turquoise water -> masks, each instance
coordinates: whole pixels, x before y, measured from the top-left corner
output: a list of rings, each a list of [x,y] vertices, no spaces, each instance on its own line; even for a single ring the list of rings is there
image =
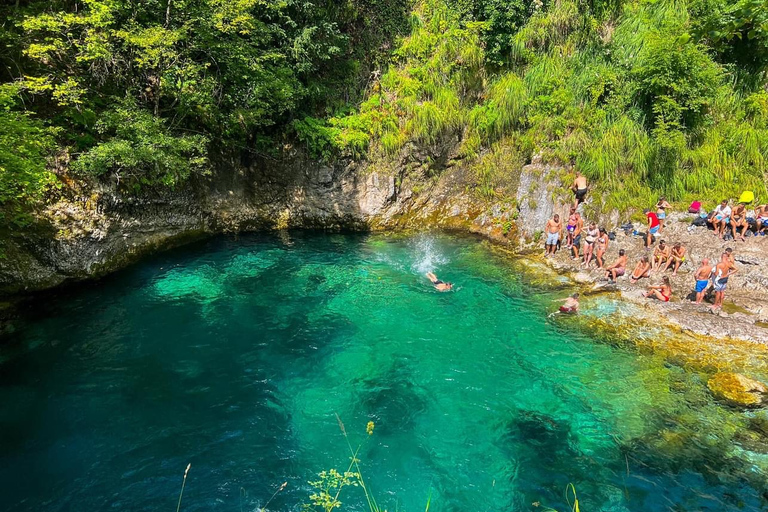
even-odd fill
[[[185,466],[192,463],[181,510],[254,510],[263,505],[284,481],[289,485],[269,503],[268,510],[298,510],[312,492],[307,483],[318,471],[348,466],[349,452],[335,415],[341,418],[354,448],[360,445],[361,469],[382,509],[420,511],[431,497],[430,511],[542,510],[533,503],[568,511],[564,496],[567,484],[575,484],[583,511],[762,510],[761,491],[750,486],[755,469],[720,458],[719,452],[693,442],[685,446],[682,457],[658,448],[660,436],[699,411],[720,411],[704,394],[697,377],[658,359],[595,340],[572,319],[546,316],[568,290],[531,285],[512,263],[476,239],[436,235],[401,237],[293,233],[216,239],[159,256],[98,283],[39,299],[33,305],[27,322],[0,349],[0,491],[4,510],[174,510]],[[422,275],[427,269],[458,285],[454,293],[437,293]],[[341,495],[342,510],[365,510],[361,489],[346,488]],[[375,422],[374,434],[365,434],[368,421]]]

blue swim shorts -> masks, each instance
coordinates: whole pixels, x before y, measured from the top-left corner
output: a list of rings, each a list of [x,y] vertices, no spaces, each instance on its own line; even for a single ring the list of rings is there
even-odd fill
[[[655,235],[658,231],[660,226],[656,226],[654,227],[649,229],[649,231],[651,235]]]
[[[710,281],[706,280],[697,280],[695,289],[696,293],[700,293],[704,291],[707,287]]]

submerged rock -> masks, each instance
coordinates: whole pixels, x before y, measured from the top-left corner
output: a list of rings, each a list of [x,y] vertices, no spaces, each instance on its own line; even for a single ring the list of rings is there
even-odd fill
[[[741,374],[721,372],[712,376],[706,384],[716,399],[726,402],[732,405],[743,407],[754,407],[762,405],[768,392],[768,387],[761,382],[749,378]]]

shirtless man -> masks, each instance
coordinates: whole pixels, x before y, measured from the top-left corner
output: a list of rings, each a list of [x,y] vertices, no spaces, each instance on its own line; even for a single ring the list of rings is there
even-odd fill
[[[755,209],[756,226],[757,230],[756,234],[761,236],[765,234],[765,230],[768,226],[768,203],[763,205],[759,206]]]
[[[572,296],[565,299],[563,305],[558,309],[562,313],[574,313],[578,312],[579,308],[579,294],[575,292]]]
[[[713,270],[713,282],[715,294],[715,302],[711,308],[716,309],[721,308],[723,301],[727,283],[729,277],[737,272],[738,270],[733,264],[727,252],[726,252],[721,255],[721,260]]]
[[[434,286],[438,291],[443,292],[451,291],[453,287],[453,283],[447,283],[439,280],[435,274],[431,272],[426,273],[426,275],[430,280]]]
[[[714,230],[720,239],[722,239],[726,228],[730,220],[731,210],[730,206],[728,206],[728,200],[723,200],[720,205],[718,205],[712,213],[708,221],[713,227]]]
[[[658,246],[654,249],[653,256],[653,260],[652,271],[654,272],[657,270],[661,269],[661,267],[671,256],[671,248],[667,246],[665,240],[661,240]]]
[[[572,243],[573,259],[578,260],[579,258],[579,252],[581,241],[581,236],[584,226],[584,222],[579,213],[577,211],[576,216],[576,225],[572,233],[573,238]]]
[[[571,187],[575,195],[575,206],[578,206],[582,202],[583,202],[588,190],[587,178],[578,170],[576,177]]]
[[[667,261],[667,263],[664,268],[665,273],[670,267],[674,265],[673,276],[676,276],[678,270],[681,265],[685,260],[686,248],[679,243],[675,243],[672,248],[671,254]]]
[[[646,278],[650,276],[651,264],[647,255],[644,255],[638,263],[635,268],[630,278],[632,284],[636,283],[642,278]]]
[[[697,270],[694,275],[696,282],[695,288],[696,294],[696,304],[701,304],[705,294],[713,268],[708,259],[704,258],[702,261],[700,266]]]
[[[744,235],[749,226],[746,217],[746,207],[744,203],[740,203],[734,207],[731,213],[731,219],[730,223],[734,240],[736,240],[738,234],[737,230],[740,226],[743,228],[740,236],[741,241],[745,241],[745,237]]]
[[[619,257],[614,263],[609,266],[605,268],[606,272],[606,278],[612,282],[616,281],[617,277],[624,275],[626,269],[627,259],[624,248],[619,251]]]
[[[557,249],[557,245],[559,241],[562,226],[559,215],[555,214],[548,222],[545,229],[546,234],[545,251],[545,256],[554,255]]]

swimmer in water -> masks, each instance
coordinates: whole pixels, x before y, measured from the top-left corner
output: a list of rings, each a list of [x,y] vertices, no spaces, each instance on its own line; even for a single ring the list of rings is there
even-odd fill
[[[444,282],[438,279],[436,275],[431,272],[426,273],[426,275],[431,282],[438,291],[443,292],[451,291],[453,288],[453,284]]]
[[[560,306],[559,311],[562,313],[577,313],[579,309],[579,293],[574,293],[573,295],[564,300],[563,306]]]

